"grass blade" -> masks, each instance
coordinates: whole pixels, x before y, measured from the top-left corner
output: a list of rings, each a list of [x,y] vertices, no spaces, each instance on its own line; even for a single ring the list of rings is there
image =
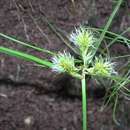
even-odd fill
[[[123,36],[122,35],[130,31],[130,27],[128,28],[124,31],[118,36],[111,41],[107,46],[108,48],[113,44],[119,39]],[[127,44],[128,44],[128,43],[127,42]]]
[[[96,53],[98,49],[104,38],[106,33],[110,26],[116,14],[119,9],[120,5],[122,4],[123,0],[119,0],[116,6],[108,20],[108,21],[105,26],[100,36],[99,40],[95,49],[93,52],[93,56],[91,60],[92,60]]]
[[[42,17],[42,20],[46,22],[50,28],[56,35],[61,41],[63,41],[64,44],[72,50],[75,54],[79,55],[75,48],[72,46],[71,45],[71,44],[67,37],[66,36],[62,36],[64,35],[60,33],[62,32],[58,31],[61,29],[58,30],[55,24],[55,27],[53,22],[53,25],[52,22],[48,20],[46,16],[45,16],[44,20]],[[58,26],[58,28],[59,28],[59,27]]]
[[[113,111],[113,116],[112,114],[113,118],[113,119],[116,125],[117,124],[119,127],[120,125],[121,124],[117,121],[116,116],[116,110],[118,102],[118,95],[116,95],[114,106]]]
[[[119,38],[115,41],[122,43],[125,43],[129,45],[130,44],[130,40],[127,38],[119,34],[117,34],[113,32],[107,30],[104,38],[109,40],[113,40],[118,37]],[[101,33],[103,32],[103,29],[101,28],[99,28],[87,27],[88,29]],[[129,31],[129,28],[128,29]]]
[[[50,54],[51,55],[55,55],[55,53],[42,48],[31,45],[28,43],[23,42],[18,40],[18,39],[12,37],[4,34],[2,33],[0,33],[0,37],[4,38],[17,43],[22,45],[36,50],[39,51]]]
[[[52,63],[46,60],[41,59],[35,56],[28,54],[27,54],[23,52],[18,51],[4,47],[0,47],[0,52],[8,55],[23,59],[29,61],[34,62],[44,67],[46,67],[51,68],[52,64]]]

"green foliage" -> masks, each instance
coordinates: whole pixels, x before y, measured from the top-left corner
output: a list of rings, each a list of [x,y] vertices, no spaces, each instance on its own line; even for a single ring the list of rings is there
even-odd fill
[[[0,33],[0,37],[3,38],[4,38],[13,42],[16,43],[20,44],[26,47],[31,48],[37,51],[38,51],[52,55],[56,54],[55,53],[51,51],[49,51],[45,49],[38,47],[35,46],[28,43],[23,42],[17,39],[10,36],[6,35],[2,33]]]
[[[75,66],[75,60],[73,56],[72,57],[70,53],[63,52],[65,53],[61,54],[63,53],[60,53],[52,58],[52,61],[54,65],[52,68],[55,71],[60,73],[64,73],[65,72],[75,77],[77,77],[78,74],[80,78],[82,77],[79,75],[83,75],[82,72],[86,73],[88,75],[103,76],[107,77],[112,75],[110,74],[116,74],[115,70],[114,69],[114,63],[111,63],[109,58],[103,58],[102,56],[98,57],[95,57],[94,63],[91,68],[90,66],[89,68],[89,64],[92,56],[92,53],[91,53],[95,47],[97,43],[95,39],[96,39],[93,34],[92,31],[89,30],[84,27],[81,26],[81,27],[75,29],[75,30],[70,36],[70,41],[73,42],[73,43],[78,50],[80,50],[80,56],[81,56],[83,61],[82,62],[83,64],[78,65],[80,66]],[[81,69],[78,69],[79,68]]]
[[[52,65],[52,70],[59,73],[65,73],[65,72],[75,77],[80,78],[82,77],[80,76],[82,75],[78,74],[79,69],[78,71],[78,67],[77,69],[75,65],[75,60],[73,56],[72,57],[70,53],[63,52],[65,53],[60,53],[52,58],[53,66]]]
[[[66,52],[62,53],[61,52],[57,54],[53,52],[47,50],[21,41],[15,38],[6,35],[2,33],[0,33],[0,37],[4,38],[32,49],[48,54],[52,56],[52,60],[50,62],[46,59],[42,59],[33,55],[11,49],[1,46],[0,47],[0,52],[12,56],[36,63],[41,66],[45,67],[50,68],[54,71],[60,73],[66,73],[81,80],[82,88],[82,98],[83,126],[83,130],[87,130],[87,104],[86,83],[86,76],[97,78],[96,80],[99,80],[99,82],[104,81],[104,77],[110,81],[111,83],[111,87],[107,89],[108,94],[111,90],[111,95],[109,95],[107,102],[104,107],[110,103],[114,96],[115,97],[116,97],[113,114],[113,118],[117,124],[115,113],[120,93],[126,97],[129,97],[130,91],[126,86],[130,82],[129,77],[129,72],[121,77],[118,72],[115,71],[115,63],[111,62],[111,59],[107,57],[104,57],[104,50],[100,50],[100,54],[96,55],[103,40],[107,39],[111,40],[110,44],[106,47],[108,48],[117,41],[121,42],[122,43],[130,44],[130,40],[122,36],[109,31],[108,30],[123,0],[118,0],[117,6],[116,6],[111,15],[107,23],[103,29],[93,28],[88,27],[88,28],[81,26],[73,31],[70,36],[69,39],[72,43],[70,44],[58,33],[55,30],[53,26],[49,23],[48,22],[49,25],[56,34],[63,42],[79,56],[79,59],[77,59],[69,53]],[[95,32],[99,32],[100,36],[98,38],[95,34]],[[122,57],[126,57],[124,56],[120,56],[120,58]],[[129,67],[129,65],[126,66]],[[125,31],[126,32],[129,30]]]
[[[95,59],[96,60],[92,61],[91,57],[94,55],[92,53],[94,48],[95,51],[96,44],[98,44],[95,39],[96,39],[91,31],[83,27],[78,27],[80,28],[76,28],[74,32],[70,35],[70,39],[71,41],[80,53],[79,52],[81,59],[82,57],[82,63],[78,65],[80,66],[75,66],[75,60],[73,56],[72,57],[70,53],[63,52],[65,53],[60,53],[56,56],[53,57],[52,60],[54,66],[52,66],[52,69],[57,72],[60,73],[67,73],[74,77],[78,77],[82,82],[82,94],[83,118],[83,130],[87,130],[87,126],[86,121],[87,117],[86,116],[87,112],[86,107],[86,82],[85,80],[86,74],[92,76],[101,76],[101,78],[105,77],[109,77],[116,74],[115,70],[114,69],[114,63],[110,63],[112,62],[108,59],[110,58],[102,58],[102,56],[98,57],[95,57]],[[89,66],[92,65],[92,67]],[[92,62],[94,63],[93,65]]]
[[[95,62],[94,60],[93,66],[87,69],[88,73],[92,75],[96,75],[104,77],[108,77],[112,75],[113,74],[117,74],[117,72],[115,72],[114,68],[115,64],[110,62],[110,59],[106,58],[107,59],[103,59],[101,55],[100,57],[95,57]]]
[[[72,32],[71,36],[70,34],[70,40],[73,44],[74,43],[75,46],[78,47],[79,50],[81,55],[82,55],[82,56],[87,54],[90,48],[91,48],[91,51],[94,46],[95,41],[96,43],[96,38],[94,38],[92,31],[89,30],[84,27],[81,26],[81,27],[75,29],[75,32]]]
[[[44,67],[48,67],[48,68],[52,67],[52,63],[46,60],[41,59],[35,56],[28,54],[26,54],[26,53],[14,50],[4,47],[0,47],[0,52],[3,53],[4,53],[11,56],[15,56],[15,57],[23,59],[29,61],[34,62]]]

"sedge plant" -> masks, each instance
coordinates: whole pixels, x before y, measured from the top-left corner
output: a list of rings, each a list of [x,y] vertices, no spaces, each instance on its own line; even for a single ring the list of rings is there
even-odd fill
[[[63,52],[55,53],[39,47],[20,41],[14,37],[8,36],[2,33],[0,33],[0,37],[4,38],[32,49],[43,52],[47,54],[51,55],[52,58],[50,60],[44,59],[42,59],[33,55],[12,49],[6,47],[0,46],[0,52],[8,55],[13,56],[29,61],[36,63],[42,67],[51,68],[53,72],[58,73],[65,73],[80,80],[81,80],[82,94],[82,120],[83,124],[82,129],[84,130],[88,130],[87,108],[87,80],[85,80],[89,77],[92,77],[100,81],[105,79],[109,79],[114,83],[113,88],[113,90],[111,96],[110,96],[107,104],[108,104],[112,97],[116,95],[116,98],[114,108],[114,113],[117,105],[118,95],[119,91],[120,92],[126,96],[129,96],[130,91],[124,86],[130,83],[129,76],[127,75],[123,78],[119,76],[117,72],[115,70],[115,66],[116,66],[115,62],[112,62],[111,58],[103,55],[105,53],[101,53],[98,55],[96,55],[97,50],[98,50],[100,45],[105,38],[111,40],[112,44],[116,41],[122,42],[127,40],[127,44],[130,44],[130,40],[124,37],[109,31],[108,30],[114,17],[120,6],[123,0],[119,0],[106,25],[103,29],[89,28],[82,26],[75,28],[75,30],[70,34],[69,39],[71,44],[66,44],[70,47],[75,51],[79,58],[75,58],[71,53],[65,51]],[[102,34],[98,38],[94,33],[98,31],[98,32]],[[111,36],[110,37],[105,34],[111,34]],[[115,116],[112,117],[115,119]]]
[[[61,52],[60,52],[56,54],[48,51],[42,50],[41,51],[43,51],[52,55],[52,57],[50,61],[41,59],[35,56],[18,51],[14,50],[4,47],[0,46],[0,52],[5,53],[9,55],[24,59],[30,61],[34,62],[44,67],[47,67],[53,69],[51,70],[57,73],[67,73],[67,74],[80,80],[81,80],[82,92],[82,106],[83,126],[83,130],[87,130],[88,127],[87,122],[87,93],[86,89],[87,85],[86,81],[86,77],[93,76],[91,77],[97,78],[95,77],[106,78],[113,76],[111,75],[116,75],[116,73],[114,69],[115,63],[112,63],[109,57],[104,57],[101,55],[93,57],[92,53],[96,49],[97,41],[98,40],[92,31],[82,26],[78,27],[80,28],[75,28],[75,30],[71,33],[69,38],[74,47],[77,51],[79,55],[79,63],[75,62],[78,60],[75,57],[68,52],[64,51],[63,53]],[[40,49],[31,45],[32,46],[28,46],[32,48],[40,51],[41,50]],[[18,42],[20,41],[16,40],[15,41],[24,45],[25,46],[27,46],[27,45],[28,44],[23,44],[23,42]],[[7,36],[2,34],[2,36],[7,37],[5,38],[11,39],[11,37]]]

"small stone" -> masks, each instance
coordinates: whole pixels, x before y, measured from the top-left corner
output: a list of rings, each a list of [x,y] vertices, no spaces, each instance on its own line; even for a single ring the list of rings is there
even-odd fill
[[[9,97],[5,94],[3,93],[0,93],[0,96],[5,98]]]
[[[29,116],[24,119],[24,123],[29,126],[33,124],[33,117]]]

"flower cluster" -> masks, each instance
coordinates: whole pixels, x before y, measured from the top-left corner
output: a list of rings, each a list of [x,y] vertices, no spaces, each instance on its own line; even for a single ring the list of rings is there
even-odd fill
[[[61,73],[66,72],[70,74],[78,73],[77,72],[78,70],[75,66],[75,60],[73,56],[72,57],[70,53],[63,52],[65,53],[60,53],[52,58],[53,66],[52,67],[53,71],[55,71]]]
[[[87,70],[87,74],[92,75],[104,76],[103,77],[109,76],[116,73],[114,70],[114,63],[111,63],[109,59],[105,58],[107,59],[102,58],[102,56],[96,57],[92,65],[92,67],[88,67],[90,63],[91,59],[93,55],[92,53],[93,53],[92,49],[94,49],[95,45],[93,44],[96,44],[95,39],[91,31],[83,27],[79,27],[79,29],[76,28],[74,32],[70,35],[70,41],[79,49],[81,57],[82,57],[83,62],[83,66],[80,66],[80,68]],[[83,74],[79,74],[79,72],[81,72],[75,65],[75,60],[73,56],[72,57],[70,53],[63,52],[65,53],[60,53],[53,57],[52,60],[53,64],[52,68],[54,72],[55,71],[61,73],[65,72],[75,77],[79,77]]]
[[[94,47],[93,44],[95,41],[95,39],[91,31],[86,29],[86,28],[81,26],[81,27],[75,29],[75,32],[72,32],[70,36],[70,40],[75,46],[79,48],[81,54],[84,55],[82,54],[87,54],[90,47]]]
[[[103,59],[100,55],[100,57],[96,57],[94,62],[93,66],[87,69],[87,71],[88,71],[90,75],[96,75],[100,76],[105,77],[111,76],[112,74],[116,74],[115,70],[114,69],[115,64],[111,62],[110,61],[110,60],[106,58],[107,59]]]

